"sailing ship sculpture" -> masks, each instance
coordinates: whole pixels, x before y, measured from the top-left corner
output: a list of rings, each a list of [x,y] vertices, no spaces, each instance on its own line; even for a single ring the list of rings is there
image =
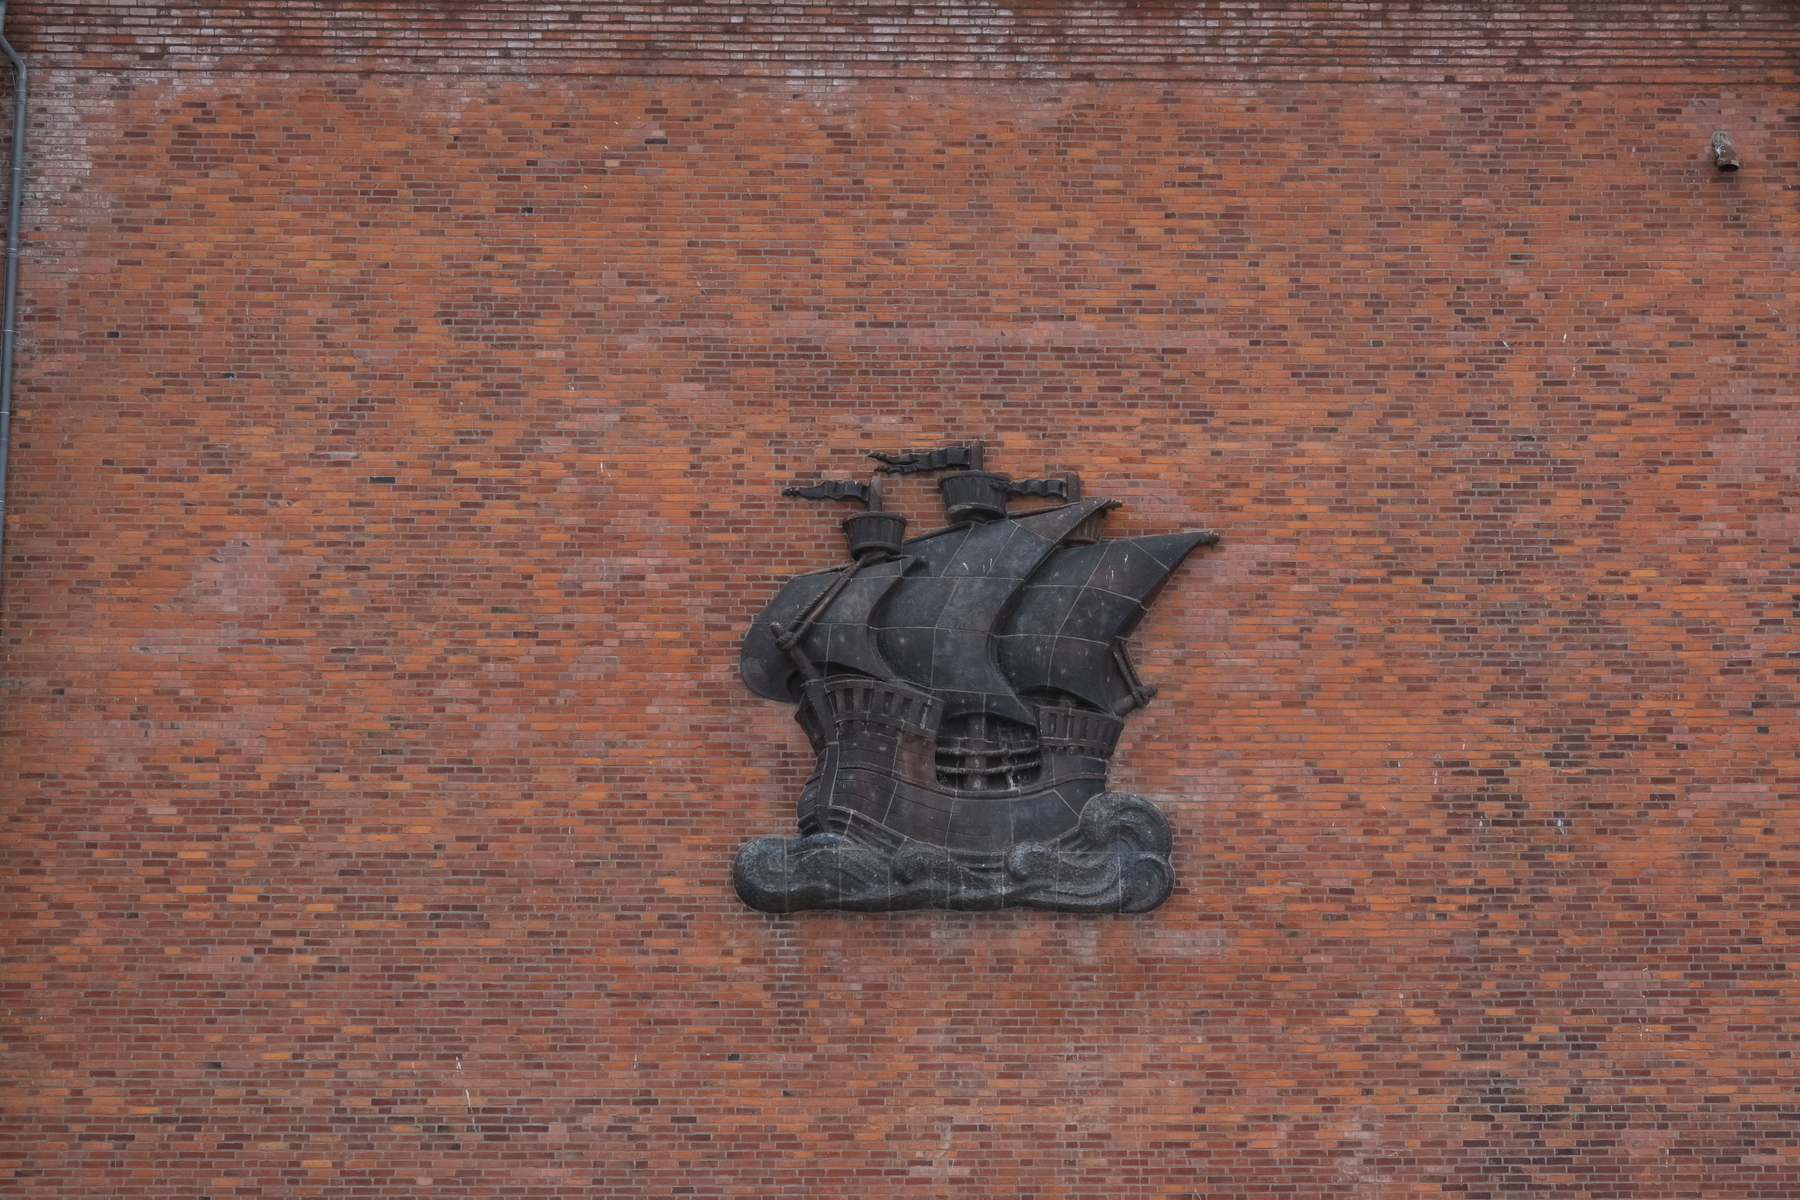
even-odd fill
[[[742,677],[756,694],[798,705],[797,717],[818,759],[799,799],[799,836],[763,836],[742,847],[734,865],[734,883],[743,901],[759,911],[1036,908],[1082,912],[1145,912],[1164,902],[1173,886],[1170,829],[1160,810],[1139,797],[1107,790],[1108,768],[1126,717],[1155,694],[1136,674],[1125,645],[1155,592],[1193,549],[1218,540],[1211,531],[1101,539],[1101,524],[1118,501],[1081,498],[1079,478],[1017,480],[983,469],[983,448],[976,442],[919,453],[875,456],[886,473],[940,472],[948,526],[904,541],[905,518],[884,510],[877,484],[838,480],[785,492],[793,497],[860,502],[866,509],[843,520],[851,562],[790,579],[746,633]],[[1051,503],[1014,514],[1008,501],[1023,495]]]

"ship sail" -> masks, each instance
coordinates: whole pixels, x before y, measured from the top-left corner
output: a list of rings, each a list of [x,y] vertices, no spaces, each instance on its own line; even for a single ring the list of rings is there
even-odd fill
[[[1058,551],[1026,584],[996,639],[999,667],[1019,692],[1063,692],[1093,707],[1120,717],[1143,704],[1148,695],[1123,656],[1122,641],[1145,615],[1147,599],[1195,547],[1218,540],[1210,531],[1112,539]]]
[[[822,674],[850,673],[920,687],[940,698],[946,719],[980,711],[1034,726],[1036,704],[1019,693],[1064,692],[1086,705],[1121,716],[1147,698],[1118,645],[1143,617],[1145,601],[1193,548],[1217,540],[1209,532],[1113,539],[1085,546],[1058,548],[1063,537],[1110,502],[1091,500],[985,523],[961,525],[910,540],[901,558],[860,568],[855,564],[790,579],[753,625],[744,639],[741,667],[746,684],[759,695],[795,704],[801,699],[800,674],[791,656],[778,644],[774,627],[800,631],[795,646]]]
[[[870,616],[885,596],[917,560],[912,555],[860,568],[855,564],[790,579],[745,635],[740,670],[749,689],[768,698],[797,704],[801,697],[799,672],[790,655],[778,645],[772,624],[791,631],[847,572],[855,573],[805,627],[795,647],[823,673],[848,672],[893,682],[899,679],[876,646]]]
[[[926,690],[943,702],[945,720],[972,713],[989,713],[1031,726],[1035,715],[1000,668],[994,652],[993,633],[1027,581],[1056,550],[1061,540],[1087,517],[1112,505],[1108,500],[1089,500],[995,521],[959,526],[908,541],[905,549],[919,560],[919,567],[877,607],[872,618],[880,654],[902,681]]]

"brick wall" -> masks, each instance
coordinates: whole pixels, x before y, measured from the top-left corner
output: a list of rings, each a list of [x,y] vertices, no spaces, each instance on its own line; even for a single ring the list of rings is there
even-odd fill
[[[6,574],[12,1154],[19,1195],[41,1197],[1131,1196],[1615,1200],[1790,1197],[1800,1185],[1792,1064],[1796,813],[1793,258],[1796,101],[1788,5],[1376,6],[1157,7],[1012,65],[926,31],[872,53],[861,6],[579,10],[660,32],[665,50],[563,73],[548,50],[501,60],[515,28],[551,29],[550,7],[361,6],[325,41],[315,9],[171,10],[155,33],[134,9],[76,4],[15,10],[18,40],[40,58],[25,345]],[[762,916],[731,897],[728,859],[749,836],[786,831],[810,759],[787,711],[740,686],[735,643],[780,579],[838,556],[833,516],[777,495],[794,478],[860,471],[865,453],[971,436],[1014,474],[1079,468],[1126,533],[1212,526],[1225,540],[1184,567],[1138,634],[1138,659],[1163,694],[1130,724],[1113,779],[1171,813],[1181,882],[1162,911],[1120,919],[1031,913]],[[1220,22],[1209,61],[1185,41],[1144,80],[1063,78],[1084,61],[1122,75],[1195,11]],[[756,24],[756,53],[702,39],[701,15],[728,11]],[[1703,157],[1711,130],[1732,129],[1746,168],[1721,176]],[[1356,28],[1355,80],[1314,78]],[[929,484],[900,481],[896,504],[929,526]]]
[[[1603,0],[1509,3],[1469,0],[1329,4],[1300,0],[1112,0],[1080,5],[1048,0],[1009,5],[958,0],[800,4],[752,0],[579,4],[383,0],[351,6],[286,0],[246,0],[226,5],[151,7],[106,0],[46,5],[22,3],[29,48],[59,66],[98,69],[424,70],[457,73],[748,75],[785,77],[1122,78],[1449,80],[1660,81],[1677,84],[1794,80],[1799,12],[1782,0]]]

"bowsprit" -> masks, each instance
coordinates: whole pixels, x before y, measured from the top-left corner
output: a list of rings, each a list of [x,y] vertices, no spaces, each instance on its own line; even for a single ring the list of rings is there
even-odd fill
[[[1170,829],[1161,811],[1139,797],[1107,790],[1108,769],[1126,717],[1155,695],[1132,665],[1125,643],[1157,591],[1194,548],[1218,541],[1210,531],[1103,539],[1102,524],[1118,501],[1081,498],[1078,477],[1018,480],[984,469],[980,443],[877,457],[884,473],[938,472],[949,524],[907,540],[904,517],[883,510],[877,484],[832,480],[785,494],[865,505],[843,521],[852,561],[789,580],[746,633],[742,677],[756,694],[798,705],[797,718],[817,756],[817,767],[800,792],[798,837],[759,837],[740,850],[733,881],[743,901],[760,911],[1032,907],[1075,912],[1144,912],[1162,903],[1173,887]],[[1017,496],[1045,501],[1023,512],[1008,509]]]

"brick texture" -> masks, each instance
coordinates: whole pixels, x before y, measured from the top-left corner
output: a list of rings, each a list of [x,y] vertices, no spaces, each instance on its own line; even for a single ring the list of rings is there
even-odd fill
[[[837,1196],[1785,1200],[1800,1192],[1800,1105],[1795,1102],[1796,698],[1795,135],[1788,5],[1495,7],[1591,31],[1565,82],[1407,80],[1468,5],[1381,5],[1359,65],[1396,64],[1388,82],[1306,80],[1353,6],[1274,6],[1220,43],[1230,69],[1178,80],[766,78],[779,54],[724,63],[694,33],[711,8],[354,7],[341,41],[320,42],[313,8],[168,11],[169,66],[82,65],[152,44],[132,8],[23,8],[19,40],[48,56],[35,117],[27,324],[5,581],[11,1185],[37,1198]],[[1171,813],[1180,885],[1150,916],[753,914],[730,895],[729,856],[749,836],[787,831],[809,757],[788,713],[736,680],[736,640],[782,578],[838,557],[833,516],[777,494],[786,482],[861,471],[865,453],[981,436],[1002,471],[1081,470],[1126,533],[1212,526],[1225,540],[1185,565],[1138,634],[1138,660],[1163,693],[1130,724],[1113,779]],[[664,21],[682,77],[538,73],[530,62],[405,73],[204,68],[204,38],[261,62],[280,25],[348,63],[412,27],[425,65],[565,16]],[[857,61],[864,30],[821,10],[735,5],[765,40],[798,28],[820,73]],[[1650,78],[1690,49],[1723,72],[1710,30],[1735,21],[1755,47],[1739,84]],[[893,71],[999,72],[980,47],[917,34]],[[1703,157],[1711,130],[1732,129],[1746,168],[1722,176]],[[894,502],[930,528],[929,484],[900,480]],[[1264,82],[1278,43],[1313,57]],[[1437,76],[1481,69],[1492,33]],[[125,42],[82,38],[108,12]],[[1190,10],[1144,8],[1143,29]]]
[[[1526,2],[1319,3],[1312,0],[1125,0],[1079,5],[1047,0],[1005,6],[965,0],[799,4],[753,0],[575,5],[384,0],[354,5],[256,0],[214,6],[150,6],[95,0],[88,3],[20,4],[27,48],[58,66],[95,68],[371,70],[810,77],[1117,78],[1488,80],[1727,82],[1794,80],[1800,13],[1788,0]]]

